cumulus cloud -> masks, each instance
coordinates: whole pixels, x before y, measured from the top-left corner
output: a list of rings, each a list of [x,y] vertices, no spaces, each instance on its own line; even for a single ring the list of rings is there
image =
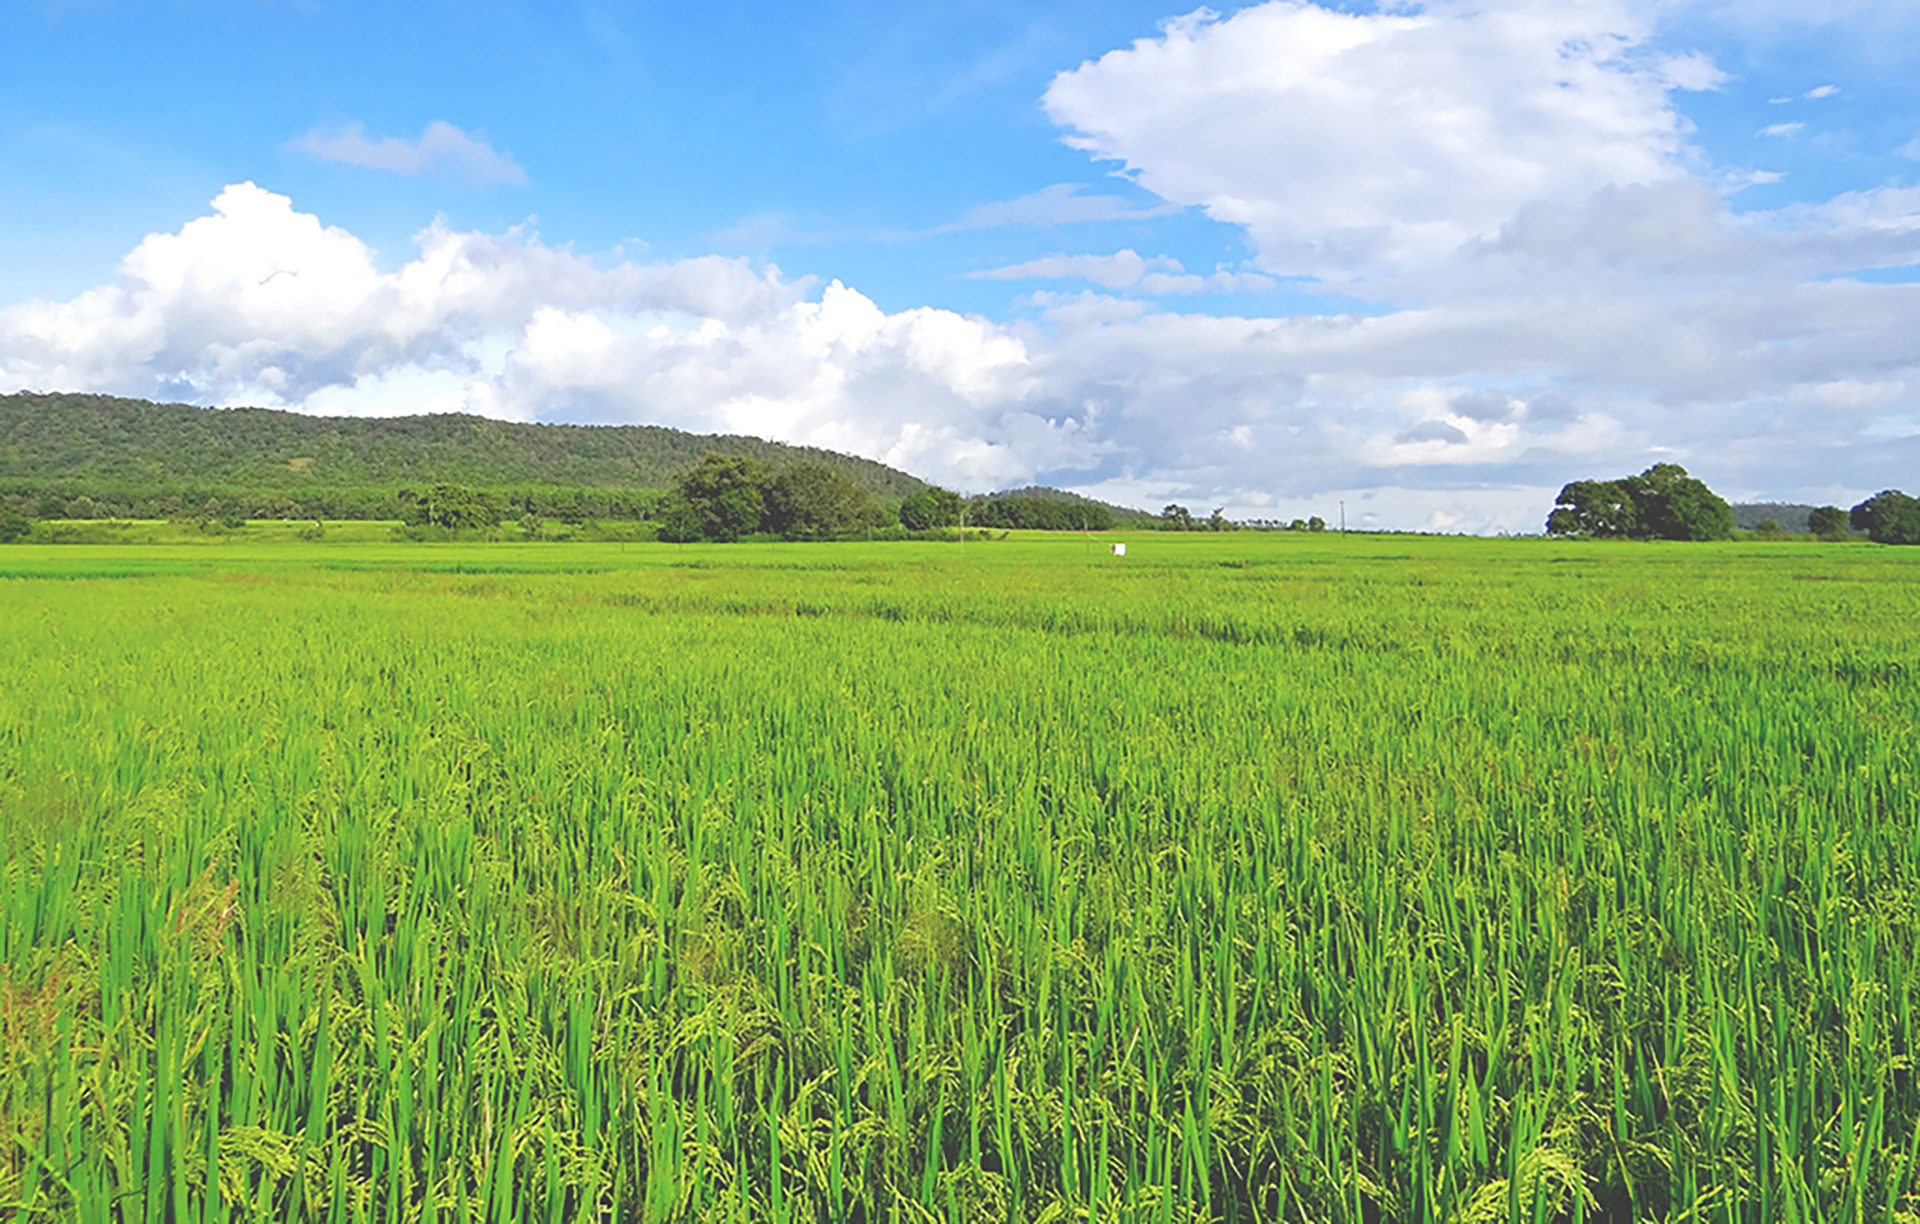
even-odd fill
[[[290,142],[288,147],[321,159],[417,177],[442,172],[453,172],[477,187],[493,184],[524,185],[528,179],[522,167],[508,154],[494,150],[483,132],[468,133],[445,121],[433,121],[414,141],[399,137],[369,138],[360,123],[354,121],[331,133],[318,128]]]
[[[653,266],[622,263],[607,269],[525,234],[455,233],[436,223],[417,236],[418,255],[393,272],[381,272],[359,238],[294,208],[290,200],[246,182],[223,190],[208,215],[144,240],[123,260],[117,281],[64,302],[31,302],[0,311],[0,387],[77,389],[354,414],[462,410],[505,418],[640,421],[761,435],[857,451],[977,489],[1029,476],[1041,465],[1073,465],[1087,448],[1072,424],[1023,415],[1032,377],[1023,340],[986,321],[928,308],[888,314],[837,281],[818,293],[741,261],[709,257]]]
[[[1446,256],[1467,242],[1488,237],[1523,205],[1540,200],[1575,201],[1606,185],[1658,182],[1684,174],[1684,126],[1668,102],[1671,88],[1715,83],[1717,70],[1699,56],[1648,62],[1634,53],[1649,31],[1632,13],[1605,3],[1542,6],[1514,4],[1350,14],[1291,0],[1273,0],[1220,20],[1207,11],[1053,79],[1044,105],[1074,146],[1119,163],[1139,183],[1169,200],[1246,229],[1269,271],[1345,279],[1377,266],[1415,264]]]
[[[296,405],[317,390],[402,366],[456,363],[464,347],[518,326],[541,303],[583,309],[624,304],[692,315],[747,316],[795,299],[798,290],[752,272],[741,262],[708,258],[655,269],[628,265],[604,273],[584,259],[550,249],[518,231],[499,236],[454,233],[437,223],[418,235],[419,256],[393,273],[378,272],[371,252],[357,237],[294,209],[289,199],[247,183],[227,187],[213,203],[213,211],[173,232],[149,235],[122,261],[118,281],[65,302],[34,302],[0,311],[0,370],[14,386],[78,387],[146,394],[158,377],[198,389],[201,398],[230,403],[249,397]]]

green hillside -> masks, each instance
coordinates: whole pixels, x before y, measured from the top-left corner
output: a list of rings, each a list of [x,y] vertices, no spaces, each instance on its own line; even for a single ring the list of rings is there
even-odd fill
[[[982,495],[969,499],[977,505],[987,502],[1029,500],[1061,503],[1072,506],[1100,508],[1109,513],[1117,524],[1125,526],[1158,525],[1158,516],[1152,512],[1086,497],[1070,491],[1044,486],[1025,486]]]
[[[896,500],[924,486],[916,477],[876,462],[827,451],[729,435],[699,435],[662,427],[519,424],[459,414],[392,418],[335,418],[256,408],[217,409],[81,394],[20,394],[0,397],[0,491],[16,494],[41,490],[113,500],[160,495],[276,494],[296,500],[327,491],[387,489],[442,481],[494,489],[525,487],[658,491],[707,450],[751,456],[777,469],[801,463],[825,464],[846,473],[879,498]]]

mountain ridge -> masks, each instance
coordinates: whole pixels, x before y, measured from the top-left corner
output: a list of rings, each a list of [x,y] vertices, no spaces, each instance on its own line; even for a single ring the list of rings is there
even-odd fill
[[[485,488],[550,486],[659,492],[708,450],[753,457],[776,469],[817,462],[844,472],[877,497],[896,500],[927,486],[919,477],[876,461],[814,447],[797,446],[740,435],[703,435],[656,425],[581,425],[508,422],[464,414],[374,418],[317,416],[263,407],[210,408],[102,395],[26,392],[0,396],[0,486],[14,490],[197,493],[237,490],[293,496],[312,491],[401,487],[442,482]]]

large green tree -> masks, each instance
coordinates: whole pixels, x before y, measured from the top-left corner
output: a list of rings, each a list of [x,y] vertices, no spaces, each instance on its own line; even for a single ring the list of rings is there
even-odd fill
[[[912,494],[902,501],[899,514],[902,525],[910,530],[922,531],[959,525],[965,503],[958,494],[942,488],[931,486]]]
[[[416,526],[433,526],[453,530],[489,527],[499,523],[501,511],[490,494],[461,485],[440,482],[431,486],[423,494],[403,489],[398,496],[404,521]]]
[[[1886,490],[1853,507],[1849,517],[1853,529],[1864,532],[1875,542],[1891,544],[1912,545],[1920,544],[1920,500],[1897,490]]]
[[[761,530],[766,512],[766,491],[772,479],[767,466],[751,458],[710,452],[681,476],[661,512],[660,539],[676,542],[732,542]]]
[[[1563,487],[1547,520],[1547,530],[1550,535],[1585,536],[1600,538],[1632,538],[1638,536],[1638,517],[1637,506],[1624,480],[1599,481],[1584,480],[1572,482]]]
[[[822,465],[802,464],[783,471],[765,487],[765,526],[789,539],[804,540],[832,539],[882,525],[887,517],[872,496],[848,475]]]
[[[1547,521],[1547,530],[1550,535],[1613,538],[1685,540],[1723,540],[1733,537],[1734,524],[1731,506],[1700,481],[1689,476],[1680,464],[1656,464],[1638,475],[1610,481],[1576,481],[1564,486]]]
[[[1823,540],[1838,540],[1846,538],[1849,528],[1848,513],[1835,506],[1822,506],[1810,511],[1808,531]]]

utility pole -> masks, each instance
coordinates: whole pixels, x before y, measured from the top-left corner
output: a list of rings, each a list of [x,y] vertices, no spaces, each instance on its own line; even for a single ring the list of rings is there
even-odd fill
[[[1342,499],[1339,504],[1340,508],[1340,521],[1341,525],[1340,530],[1343,535],[1346,531],[1346,526],[1344,508],[1344,500]]]

